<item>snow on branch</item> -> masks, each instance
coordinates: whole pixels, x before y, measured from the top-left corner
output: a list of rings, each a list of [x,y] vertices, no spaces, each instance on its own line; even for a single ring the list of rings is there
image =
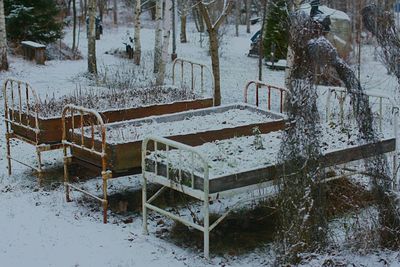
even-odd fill
[[[209,5],[215,2],[215,0],[211,2],[205,3],[203,1],[199,0],[197,3],[205,21],[208,29],[210,30],[214,30],[218,29],[225,19],[229,13],[233,5],[233,0],[224,0],[224,7],[220,15],[217,20],[213,23],[212,23],[207,9],[208,5]]]

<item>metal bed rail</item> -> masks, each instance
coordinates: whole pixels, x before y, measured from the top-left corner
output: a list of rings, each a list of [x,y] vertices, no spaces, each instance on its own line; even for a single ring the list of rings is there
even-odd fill
[[[172,85],[176,85],[178,73],[177,66],[180,66],[180,81],[181,85],[184,84],[185,70],[190,73],[190,88],[193,93],[196,88],[196,83],[195,79],[196,73],[200,72],[200,93],[203,94],[205,93],[205,72],[207,72],[211,78],[212,86],[212,94],[214,94],[214,78],[213,74],[211,70],[207,65],[199,63],[189,60],[181,58],[177,58],[173,61],[172,70]]]
[[[209,193],[209,167],[205,156],[192,147],[181,143],[164,138],[155,136],[150,136],[145,139],[142,144],[142,177],[143,181],[142,190],[143,228],[144,234],[148,234],[147,219],[148,221],[148,209],[157,212],[203,232],[204,238],[204,254],[205,258],[209,258],[209,236],[210,232],[220,221],[216,222],[210,226],[209,218],[210,214],[209,205],[210,198]],[[203,224],[198,223],[188,220],[156,206],[152,203],[166,188],[170,188],[197,198],[203,202],[203,211],[204,215]],[[154,170],[150,171],[146,169],[146,159],[149,152],[157,153],[160,149],[167,152],[171,149],[176,149],[187,153],[191,156],[184,158],[191,162],[192,168],[190,172],[191,178],[191,182],[187,185],[182,184],[182,175],[183,171],[180,166],[175,166],[172,170],[168,157],[166,159],[166,170],[165,175],[160,174],[158,168],[156,159]],[[194,180],[194,160],[198,160],[202,168],[203,172],[201,176],[203,179],[203,187],[200,189],[195,189]],[[147,181],[160,183],[163,187],[149,198],[147,196]],[[178,174],[178,179],[170,177],[171,170]],[[153,143],[153,148],[149,151],[149,143]]]
[[[244,198],[229,206],[215,221],[210,223],[210,202],[224,197],[232,197],[239,194],[255,192],[259,192],[263,189],[273,188],[277,180],[273,180],[220,192],[210,194],[210,181],[209,166],[206,157],[199,152],[195,147],[190,146],[161,137],[151,136],[145,139],[142,144],[142,177],[143,181],[142,188],[143,234],[148,234],[148,210],[153,211],[198,230],[203,232],[204,244],[204,257],[210,259],[209,247],[210,241],[210,232],[215,228],[238,206],[245,202],[269,198],[277,194],[273,190],[254,196]],[[154,205],[153,201],[163,193],[168,188],[169,188],[193,197],[201,201],[203,209],[203,224],[198,222],[202,220],[190,220]],[[320,180],[323,183],[360,174],[365,175],[369,174],[357,168],[353,169],[347,168],[351,162],[326,168],[340,170],[340,174]],[[194,166],[202,166],[203,173],[196,172],[196,177],[202,179],[204,183],[203,187],[195,187],[194,180]],[[158,191],[150,196],[148,196],[147,187],[148,182],[163,185]],[[168,152],[173,149],[180,150],[184,156],[175,159],[174,161],[169,161]],[[190,183],[182,183],[183,178],[182,173],[186,173],[192,178]],[[154,166],[147,166],[146,160],[150,160]],[[182,160],[187,161],[184,169],[182,166]],[[163,170],[157,166],[157,162],[163,166]],[[167,152],[157,156],[158,151]],[[195,165],[193,159],[198,160]],[[154,144],[150,149],[149,144]]]
[[[62,115],[62,119],[63,131],[62,140],[64,160],[64,181],[66,198],[67,202],[71,202],[70,193],[71,188],[91,197],[101,202],[103,207],[103,222],[107,224],[107,212],[108,204],[107,183],[108,179],[112,178],[112,172],[107,169],[106,136],[106,129],[104,121],[100,114],[94,110],[69,104],[63,108]],[[70,183],[69,170],[69,165],[72,161],[72,156],[68,154],[68,147],[71,150],[75,148],[101,157],[101,166],[102,188],[103,198],[98,197],[93,194]],[[95,143],[96,136],[101,138],[101,148],[96,148]],[[76,131],[80,131],[79,138],[77,134],[75,134]],[[70,123],[67,123],[67,116],[70,121]],[[74,124],[77,122],[79,123],[78,127]],[[84,134],[86,130],[89,134]]]
[[[244,102],[248,104],[249,98],[250,85],[255,85],[255,101],[256,101],[255,105],[258,107],[260,104],[260,89],[266,89],[267,91],[267,110],[271,110],[272,102],[272,92],[275,91],[279,93],[279,112],[283,114],[284,108],[284,104],[285,94],[290,94],[289,90],[285,88],[278,87],[261,81],[256,80],[252,80],[247,83],[244,89]]]
[[[349,93],[345,88],[335,87],[337,88],[329,88],[326,101],[326,122],[329,122],[332,113],[331,110],[332,95],[337,93],[338,97],[339,105],[340,109],[339,113],[341,119],[341,123],[343,123],[344,117],[344,104]],[[391,106],[392,110],[392,114],[395,115],[399,113],[399,108],[393,98],[387,95],[382,93],[370,92],[366,91],[365,94],[370,99],[377,99],[379,102],[378,116],[379,120],[379,126],[382,131],[382,123],[384,115],[383,112],[383,101],[384,99],[388,100]]]
[[[382,93],[370,92],[365,92],[369,99],[378,99],[379,103],[379,112],[378,110],[379,126],[380,130],[382,130],[382,122],[384,117],[383,110],[383,100],[385,99],[389,101],[391,107],[392,117],[393,130],[393,134],[396,140],[396,149],[393,156],[393,174],[394,182],[393,186],[394,188],[400,184],[397,177],[398,163],[398,159],[399,145],[397,141],[398,133],[398,126],[400,111],[399,107],[393,98],[388,95]],[[329,122],[331,115],[331,99],[333,94],[335,93],[339,94],[338,101],[339,99],[339,113],[341,120],[341,124],[343,124],[344,116],[344,104],[348,94],[347,90],[344,88],[335,87],[337,88],[329,88],[327,96],[326,105],[326,122]]]
[[[3,91],[4,105],[4,117],[6,129],[6,148],[8,168],[8,174],[12,175],[12,166],[11,161],[15,161],[36,171],[39,173],[39,178],[42,171],[42,167],[41,152],[53,149],[53,145],[40,144],[39,139],[41,132],[39,120],[39,99],[37,93],[29,83],[11,78],[9,78],[4,81],[2,91]],[[10,143],[11,139],[18,139],[35,146],[37,159],[38,163],[37,166],[32,166],[11,156],[11,148]],[[14,126],[27,131],[33,132],[35,136],[33,141],[14,132],[13,130]]]

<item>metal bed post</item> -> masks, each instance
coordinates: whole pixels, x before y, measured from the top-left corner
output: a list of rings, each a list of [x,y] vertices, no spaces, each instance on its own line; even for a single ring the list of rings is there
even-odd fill
[[[286,95],[290,94],[289,90],[284,88],[282,88],[268,84],[264,82],[255,80],[250,80],[252,81],[247,82],[244,89],[244,102],[246,103],[250,102],[248,96],[250,87],[253,83],[255,86],[255,106],[259,106],[260,104],[260,100],[259,91],[262,87],[267,89],[267,110],[271,110],[272,96],[271,90],[279,91],[279,112],[283,114],[283,104],[285,96]]]
[[[64,107],[62,114],[63,130],[63,138],[62,140],[64,156],[64,181],[66,197],[66,201],[71,201],[70,196],[70,192],[71,188],[95,199],[102,203],[103,213],[103,222],[107,224],[107,214],[108,202],[107,183],[108,179],[112,178],[112,172],[107,169],[106,139],[106,130],[103,119],[97,111],[69,104]],[[101,157],[102,163],[101,178],[102,176],[102,190],[103,198],[98,197],[93,194],[70,183],[69,176],[68,166],[72,159],[73,158],[68,156],[67,151],[68,146],[70,149],[77,148],[82,149],[83,151],[91,153]],[[85,126],[84,115],[89,115],[96,120],[94,121],[90,121],[90,133],[91,141],[90,147],[85,146],[84,129]],[[80,118],[81,141],[77,143],[74,140],[75,118],[75,111],[79,112]],[[101,152],[96,150],[94,140],[95,132],[94,125],[100,126],[101,132],[100,131],[102,143],[101,148]],[[67,127],[66,115],[68,111],[70,111],[71,127]],[[69,131],[71,131],[71,138],[68,138]]]
[[[181,58],[177,58],[173,61],[172,70],[172,82],[174,86],[177,81],[176,76],[176,66],[179,62],[180,63],[181,71],[181,83],[183,83],[184,79],[184,70],[186,65],[189,64],[191,68],[187,71],[190,71],[191,75],[190,86],[193,93],[194,91],[196,86],[195,85],[194,75],[195,69],[196,66],[200,68],[200,75],[201,79],[200,84],[200,91],[202,95],[204,92],[204,69],[206,69],[209,74],[211,78],[212,84],[212,93],[214,93],[214,87],[215,89],[214,81],[214,77],[212,72],[210,68],[206,65]]]
[[[39,118],[38,120],[39,108],[39,99],[34,89],[30,85],[29,83],[8,78],[3,83],[4,111],[5,112],[4,117],[6,128],[6,146],[8,174],[12,175],[12,160],[37,171],[40,179],[42,173],[41,152],[40,137]],[[11,154],[11,147],[10,143],[13,138],[19,139],[35,146],[38,164],[37,168],[30,165],[12,157]],[[26,130],[33,131],[35,135],[35,141],[31,141],[15,133],[12,129],[13,126],[19,127]],[[30,100],[29,96],[31,92],[34,102],[34,126],[31,126],[30,117],[31,115]],[[23,111],[26,111],[26,118],[22,118]],[[24,87],[25,95],[22,94],[22,87]],[[11,98],[11,104],[8,95],[8,91]],[[17,89],[17,93],[13,91]],[[23,101],[24,95],[26,99]]]
[[[209,244],[210,240],[209,238],[210,234],[209,215],[209,169],[207,168],[205,169],[204,178],[204,220],[203,224],[204,242],[204,256],[206,259],[210,259],[209,252]]]
[[[393,98],[385,94],[376,93],[372,92],[365,92],[365,95],[369,98],[379,98],[379,127],[382,131],[383,111],[383,99],[387,99],[389,101],[392,108],[392,122],[394,126],[393,129],[394,133],[393,133],[396,140],[396,146],[393,157],[393,188],[399,187],[400,181],[397,172],[398,172],[399,166],[397,157],[399,152],[398,147],[399,147],[398,140],[398,118],[400,114],[400,110],[398,105],[396,103]],[[344,109],[343,111],[344,100],[348,94],[346,94],[347,90],[343,88],[330,88],[328,91],[326,107],[326,122],[329,122],[329,117],[331,112],[330,109],[331,97],[333,92],[340,92],[340,97],[339,101],[340,103],[340,107],[341,119],[343,119],[343,115]]]
[[[142,145],[142,177],[143,181],[142,190],[143,233],[148,235],[148,210],[152,210],[179,222],[203,232],[204,250],[204,258],[209,259],[210,232],[216,225],[210,226],[209,219],[209,202],[210,198],[209,191],[209,168],[204,156],[202,155],[192,147],[162,137],[150,136],[143,140]],[[158,149],[158,143],[164,144],[167,152],[171,147],[189,152],[192,159],[195,155],[199,158],[204,170],[203,175],[203,190],[194,188],[194,182],[193,177],[194,175],[193,164],[191,173],[192,177],[191,182],[191,186],[183,185],[182,182],[182,171],[180,167],[178,170],[179,178],[177,181],[170,179],[170,174],[169,163],[167,163],[166,173],[164,179],[163,187],[155,193],[148,199],[147,196],[147,184],[148,180],[146,166],[147,146],[150,141],[154,142],[154,154]],[[204,216],[203,225],[187,220],[170,212],[151,204],[155,199],[163,193],[166,188],[170,188],[190,195],[202,201],[203,203],[203,210]],[[162,177],[162,175],[158,173],[157,163],[156,161],[154,170],[150,176]],[[154,182],[154,178],[149,178]]]

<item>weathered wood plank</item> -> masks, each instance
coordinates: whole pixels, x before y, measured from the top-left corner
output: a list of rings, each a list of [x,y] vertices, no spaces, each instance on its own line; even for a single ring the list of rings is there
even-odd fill
[[[282,165],[269,165],[267,166],[263,166],[257,169],[249,170],[239,173],[218,177],[211,177],[210,179],[209,190],[211,194],[262,183],[276,179],[282,171]],[[395,151],[396,147],[396,140],[392,138],[390,139],[386,139],[374,144],[369,144],[361,145],[356,147],[346,148],[330,152],[322,156],[320,160],[322,167],[329,167],[346,163],[353,161],[365,159],[373,156]],[[203,190],[203,180],[201,177],[195,176],[195,189]],[[158,163],[158,168],[160,175],[165,175],[166,171],[165,172],[166,167],[165,164]],[[146,166],[150,167],[150,171],[154,170],[154,164],[156,164],[147,158]],[[184,172],[183,177],[190,177],[190,174]]]
[[[213,98],[207,98],[205,99],[201,99],[171,103],[123,109],[119,110],[112,110],[100,112],[104,117],[104,121],[109,123],[133,119],[142,118],[155,115],[159,115],[178,112],[195,109],[207,108],[213,105]],[[50,118],[38,117],[39,124],[39,128],[41,131],[39,135],[39,144],[49,144],[60,143],[62,138],[62,128],[61,113],[60,116]],[[36,136],[35,132],[17,126],[19,125],[12,124],[11,127],[15,133],[28,139],[36,143]],[[22,123],[26,125],[29,117],[29,123],[32,128],[36,127],[34,117],[23,112],[22,117]],[[19,112],[14,110],[16,123],[19,121]],[[80,125],[80,119],[78,116],[75,121],[75,125]],[[83,117],[87,120],[87,115]],[[9,114],[12,114],[11,109]]]

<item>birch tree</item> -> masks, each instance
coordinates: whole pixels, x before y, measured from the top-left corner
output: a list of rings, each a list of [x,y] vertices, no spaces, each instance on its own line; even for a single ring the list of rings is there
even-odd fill
[[[88,3],[89,22],[88,33],[88,72],[92,74],[97,75],[96,51],[96,46],[95,27],[96,5],[96,0],[89,0]]]
[[[168,59],[168,51],[171,32],[172,26],[172,0],[166,0],[165,3],[165,8],[163,28],[163,38],[162,43],[161,56],[158,73],[156,80],[156,84],[161,86],[164,82],[165,76],[165,71],[166,63]]]
[[[162,31],[163,33],[162,26],[162,10],[163,0],[157,0],[156,3],[156,21],[155,38],[154,59],[154,73],[158,73],[159,71],[159,66],[161,57],[162,43]]]
[[[211,20],[207,7],[209,5],[200,0],[198,0],[198,6],[201,14],[205,22],[208,32],[209,36],[210,50],[212,64],[212,68],[214,79],[214,104],[218,107],[221,103],[221,94],[220,75],[219,48],[218,31],[223,22],[227,16],[232,7],[233,2],[232,0],[224,1],[224,6],[222,12],[218,18],[214,23]]]
[[[76,46],[76,37],[77,19],[77,15],[76,2],[77,1],[73,0],[72,4],[73,16],[73,38],[72,49],[74,57],[75,57],[75,53],[77,49]]]
[[[240,15],[241,17],[241,8],[240,1],[237,1],[235,4],[235,34],[237,38],[239,35]]]
[[[134,61],[136,65],[140,65],[141,59],[141,42],[140,38],[141,24],[140,20],[141,8],[141,0],[136,0],[134,16],[134,26],[135,30],[134,37],[134,47],[135,45],[134,53],[133,58],[134,56]]]
[[[0,71],[4,70],[8,70],[7,50],[6,28],[5,24],[4,7],[4,1],[0,0]]]

